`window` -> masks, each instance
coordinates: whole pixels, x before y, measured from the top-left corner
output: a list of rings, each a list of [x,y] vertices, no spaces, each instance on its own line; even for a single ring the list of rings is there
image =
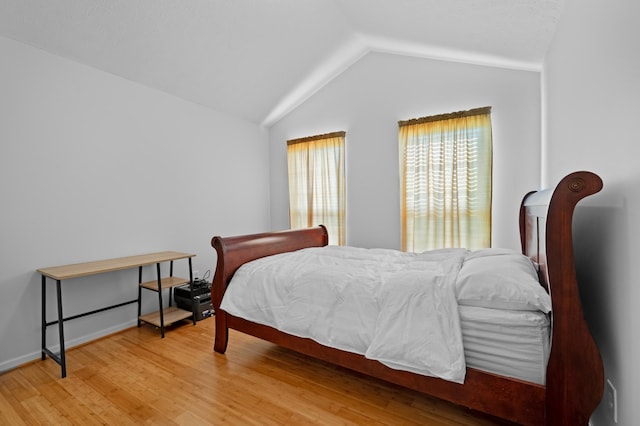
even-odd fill
[[[471,110],[399,122],[399,159],[401,195],[401,234],[403,250],[416,252],[438,248],[463,247],[470,249],[489,247],[491,242],[492,148],[491,107]]]
[[[330,244],[341,245],[345,244],[345,150],[345,132],[337,132],[328,134],[287,141],[290,211],[290,223],[292,229],[303,228],[322,224],[326,226],[328,231]]]

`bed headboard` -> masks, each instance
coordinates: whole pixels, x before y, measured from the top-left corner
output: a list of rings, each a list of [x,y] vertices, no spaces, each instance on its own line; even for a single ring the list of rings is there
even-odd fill
[[[529,192],[523,199],[520,209],[520,232],[522,253],[529,257],[538,265],[541,283],[550,291],[549,260],[554,267],[553,272],[564,272],[563,277],[575,280],[575,270],[571,267],[564,271],[565,265],[574,265],[572,231],[572,220],[575,207],[580,200],[601,190],[603,186],[602,180],[594,173],[584,171],[571,173],[559,182],[555,188]]]
[[[546,405],[547,412],[559,416],[548,424],[576,424],[577,410],[590,413],[598,404],[604,388],[604,374],[600,354],[584,319],[574,264],[572,229],[572,220],[575,207],[580,200],[600,191],[603,186],[602,180],[594,173],[583,171],[569,174],[559,182],[556,188],[528,193],[522,201],[520,211],[520,228],[522,251],[538,265],[541,282],[550,292],[553,308],[551,353],[547,370]],[[575,407],[557,406],[567,397],[580,402]],[[553,356],[561,352],[563,357]]]

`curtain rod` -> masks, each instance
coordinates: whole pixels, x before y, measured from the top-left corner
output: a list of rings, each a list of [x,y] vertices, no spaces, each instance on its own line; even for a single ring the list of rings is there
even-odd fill
[[[299,143],[310,142],[316,140],[326,139],[338,137],[344,137],[347,133],[344,131],[339,131],[337,132],[327,133],[325,134],[312,136],[301,138],[288,140],[287,145]]]
[[[468,110],[430,116],[401,121],[397,121],[400,127],[417,124],[458,118],[477,115],[489,114],[491,111],[491,107],[487,106]]]

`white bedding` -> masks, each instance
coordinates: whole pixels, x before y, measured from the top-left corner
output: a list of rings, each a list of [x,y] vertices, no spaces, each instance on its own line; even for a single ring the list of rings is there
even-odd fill
[[[310,248],[263,258],[247,263],[237,270],[223,298],[221,308],[230,314],[273,327],[296,336],[310,338],[324,345],[360,354],[395,368],[463,383],[466,368],[457,295],[456,280],[466,258],[474,258],[473,253],[463,249],[444,249],[415,254],[391,250],[328,246],[320,248]],[[505,254],[497,251],[482,254],[482,258]],[[495,294],[489,294],[490,299],[495,299]]]

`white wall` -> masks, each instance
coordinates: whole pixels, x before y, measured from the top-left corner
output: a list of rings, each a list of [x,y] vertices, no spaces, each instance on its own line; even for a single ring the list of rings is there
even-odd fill
[[[271,222],[274,229],[289,228],[286,150],[286,140],[340,130],[346,131],[347,181],[347,243],[354,246],[400,248],[398,147],[398,121],[423,116],[450,112],[491,105],[494,146],[493,242],[495,246],[519,248],[517,216],[520,202],[525,192],[540,187],[540,73],[519,71],[385,54],[370,53],[271,128],[269,132],[271,163]]]
[[[603,192],[582,202],[576,211],[574,244],[585,314],[603,358],[606,375],[618,390],[619,414],[618,425],[637,424],[640,417],[640,407],[637,403],[640,392],[640,314],[635,305],[640,299],[640,290],[633,267],[640,258],[640,247],[636,242],[640,232],[638,213],[640,209],[640,170],[637,159],[639,102],[640,96],[640,55],[638,51],[640,4],[637,0],[567,0],[557,33],[547,55],[543,74],[547,130],[544,162],[545,180],[553,181],[570,171],[578,169],[592,170],[602,177],[604,184]],[[602,403],[592,418],[593,425],[614,424]]]
[[[0,38],[0,242],[0,372],[40,356],[40,279],[36,268],[166,250],[194,252],[194,266],[202,273],[215,267],[215,254],[209,243],[212,236],[262,231],[268,228],[268,151],[265,132],[254,125],[4,38]],[[137,298],[137,271],[131,270],[63,282],[64,307],[66,316]],[[66,338],[71,345],[135,324],[136,304],[67,323]],[[49,281],[49,320],[55,319],[53,283]],[[153,294],[146,297],[145,310],[151,310],[157,300]],[[56,326],[48,333],[51,346],[57,343]],[[176,264],[177,274],[186,274],[186,264]],[[152,279],[152,268],[146,273]]]

